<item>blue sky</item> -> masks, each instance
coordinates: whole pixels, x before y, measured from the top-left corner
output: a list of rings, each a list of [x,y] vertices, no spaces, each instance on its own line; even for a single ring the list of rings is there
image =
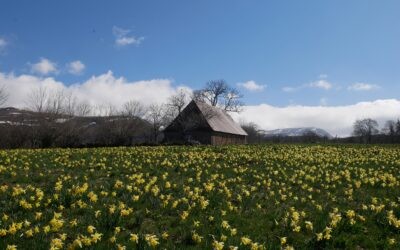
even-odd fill
[[[194,89],[201,87],[206,81],[221,78],[242,91],[246,105],[258,105],[264,103],[278,107],[294,105],[315,106],[340,106],[385,99],[399,99],[400,87],[400,1],[310,1],[178,1],[174,0],[168,1],[17,1],[3,0],[0,9],[0,73],[18,76],[26,74],[42,78],[49,77],[66,85],[83,83],[89,79],[112,71],[115,78],[123,77],[129,82],[157,79],[169,79],[174,87],[184,85]],[[242,86],[250,81],[257,87],[250,91]],[[75,74],[67,64],[79,61],[81,65],[76,65]],[[35,70],[35,65],[44,67]]]
[[[268,85],[263,91],[251,92],[242,89],[247,104],[266,102],[276,105],[301,104],[308,105],[318,105],[323,97],[329,105],[340,105],[380,98],[398,98],[400,91],[400,17],[398,13],[400,2],[394,1],[196,1],[2,1],[0,12],[0,36],[6,38],[11,43],[0,58],[1,72],[25,73],[29,71],[29,63],[35,63],[44,57],[61,66],[73,60],[80,60],[86,67],[84,73],[78,76],[62,73],[55,77],[68,84],[85,80],[92,75],[96,75],[112,70],[116,76],[122,76],[132,81],[159,78],[173,79],[175,84],[184,84],[194,88],[202,86],[207,80],[223,78],[233,85],[251,80],[261,85]],[[286,86],[298,86],[317,81],[320,75],[327,75],[326,80],[336,86],[328,90],[313,88],[305,88],[288,94],[281,89]],[[130,31],[129,35],[143,39],[139,45],[115,46],[114,26]],[[381,86],[373,91],[346,91],[347,86],[357,82],[372,84]]]

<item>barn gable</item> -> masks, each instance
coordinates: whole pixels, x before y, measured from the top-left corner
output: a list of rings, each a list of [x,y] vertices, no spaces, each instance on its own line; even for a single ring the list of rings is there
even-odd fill
[[[211,106],[205,103],[192,101],[196,104],[203,114],[212,113],[212,115],[206,115],[205,117],[207,121],[207,122],[214,132],[219,132],[233,134],[242,135],[247,136],[247,133],[242,129],[240,125],[235,122],[227,112],[223,110],[216,107]]]
[[[191,130],[195,129],[208,130],[212,130],[212,129],[204,115],[197,105],[196,102],[193,101],[188,104],[176,118],[168,125],[164,131],[172,131]]]

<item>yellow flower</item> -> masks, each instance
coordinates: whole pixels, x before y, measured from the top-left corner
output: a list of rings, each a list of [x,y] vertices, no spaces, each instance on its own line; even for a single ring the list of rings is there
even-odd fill
[[[3,221],[7,221],[9,217],[8,215],[4,213],[2,219]]]
[[[196,243],[198,244],[201,243],[203,237],[200,236],[200,235],[193,231],[192,234],[192,240]]]
[[[98,198],[98,197],[95,193],[91,191],[92,192],[87,193],[89,194],[87,195],[91,202],[95,202],[93,203],[97,202]]]
[[[63,233],[64,234],[59,234],[60,239],[64,241],[66,240],[67,236],[67,234]]]
[[[24,226],[27,227],[29,227],[31,224],[32,223],[27,220],[24,221]]]
[[[3,237],[7,235],[7,230],[4,229],[0,229],[0,237]]]
[[[30,238],[31,237],[33,236],[33,230],[31,229],[27,230],[25,233],[26,237]]]
[[[101,240],[102,234],[100,233],[95,233],[91,235],[92,240],[95,244],[96,243]]]
[[[42,215],[42,213],[40,212],[36,212],[35,215],[35,220],[37,220],[41,219]]]
[[[221,228],[228,229],[230,228],[229,222],[228,224],[228,221],[224,221],[226,220],[222,221],[221,225],[223,227]]]
[[[95,229],[95,227],[91,225],[90,224],[87,228],[87,232],[90,234],[93,234]]]
[[[149,246],[155,248],[158,244],[159,246],[159,242],[157,236],[155,235],[146,234],[145,237],[145,239],[147,243]]]
[[[61,249],[64,243],[63,243],[61,239],[55,238],[51,240],[50,245],[50,249],[55,249],[53,250],[60,249]]]
[[[227,240],[227,236],[226,236],[222,234],[221,237],[221,241],[225,242]]]
[[[349,210],[346,212],[346,216],[349,218],[354,218],[355,217],[355,213],[354,210]]]
[[[241,243],[244,245],[250,245],[252,242],[250,238],[246,237],[241,237]]]
[[[287,241],[287,237],[281,237],[280,240],[281,245],[285,245]]]
[[[120,250],[125,250],[126,248],[127,247],[119,244],[117,244],[117,249]]]
[[[164,231],[162,234],[162,237],[165,241],[169,236],[168,232]]]
[[[305,221],[306,227],[308,230],[312,231],[313,230],[313,226],[312,222],[308,221]]]
[[[139,238],[137,234],[130,234],[130,241],[137,243],[138,243]]]
[[[117,237],[114,236],[110,237],[109,241],[112,243],[115,243],[116,242],[116,238]]]
[[[17,250],[17,246],[15,245],[7,245],[6,250]]]
[[[74,219],[70,221],[70,226],[73,227],[77,226],[78,222],[77,224],[77,219]]]
[[[43,227],[43,232],[46,234],[51,231],[49,230],[51,229],[49,225],[47,225]]]
[[[213,249],[216,250],[223,250],[224,246],[224,242],[219,242],[215,240],[214,240],[212,244]]]
[[[187,211],[183,211],[180,216],[182,220],[186,220],[187,216],[188,218],[189,212]]]

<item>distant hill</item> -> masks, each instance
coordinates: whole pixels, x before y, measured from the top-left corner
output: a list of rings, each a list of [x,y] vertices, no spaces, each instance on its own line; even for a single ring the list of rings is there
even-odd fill
[[[282,137],[296,137],[303,136],[311,134],[314,134],[320,137],[326,137],[330,139],[334,137],[326,131],[322,129],[313,127],[306,127],[304,128],[288,128],[265,131],[264,134],[267,137],[281,136]]]

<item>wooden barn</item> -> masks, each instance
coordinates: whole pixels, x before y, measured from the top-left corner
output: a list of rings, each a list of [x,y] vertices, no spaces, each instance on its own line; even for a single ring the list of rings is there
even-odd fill
[[[170,125],[165,128],[164,133],[164,141],[172,143],[183,143],[188,142],[215,145],[238,144],[245,144],[247,141],[247,133],[224,111],[216,107],[211,106],[203,102],[191,101],[179,115],[172,121]]]

